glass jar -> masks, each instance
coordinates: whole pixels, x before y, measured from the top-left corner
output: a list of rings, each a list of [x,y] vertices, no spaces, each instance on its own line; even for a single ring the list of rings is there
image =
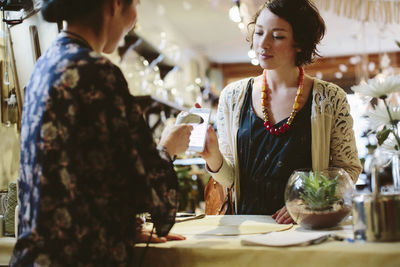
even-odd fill
[[[352,205],[352,199],[354,191],[354,185],[348,173],[344,170],[340,168],[330,168],[320,171],[314,171],[307,169],[295,170],[290,177],[286,186],[285,193],[285,204],[288,211],[295,222],[301,226],[308,229],[318,229],[336,227],[347,218],[351,211]]]

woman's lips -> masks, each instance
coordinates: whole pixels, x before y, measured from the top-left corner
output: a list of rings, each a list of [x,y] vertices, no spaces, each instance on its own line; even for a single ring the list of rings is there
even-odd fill
[[[267,60],[273,57],[272,55],[262,54],[259,55],[260,59],[265,60]]]

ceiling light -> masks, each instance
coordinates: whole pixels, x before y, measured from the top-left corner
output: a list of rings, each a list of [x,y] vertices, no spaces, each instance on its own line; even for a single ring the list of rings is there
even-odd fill
[[[240,15],[240,11],[238,6],[236,5],[232,7],[231,7],[229,11],[229,16],[231,20],[237,23],[241,22],[242,20]]]
[[[368,65],[368,69],[370,72],[374,71],[376,66],[374,62],[370,62]]]
[[[244,29],[245,27],[244,23],[240,22],[238,25],[239,29]]]
[[[254,50],[249,50],[248,53],[249,58],[254,59],[252,58],[256,58],[256,54]]]
[[[257,66],[258,64],[259,66],[259,62],[258,59],[255,58],[251,60],[251,62],[252,64]]]
[[[343,72],[347,72],[348,69],[346,65],[344,64],[340,64],[339,67],[340,71]]]
[[[199,77],[195,79],[195,83],[197,84],[201,84],[202,81],[201,78],[200,79]]]
[[[186,10],[191,10],[192,9],[192,5],[188,2],[187,1],[183,1],[183,8]]]
[[[361,60],[360,56],[354,56],[350,58],[350,63],[354,65],[360,62]]]
[[[165,14],[165,8],[162,4],[158,4],[156,11],[157,10],[156,12],[159,14],[157,15],[161,15],[161,16]]]
[[[343,76],[342,72],[337,72],[334,74],[337,79],[341,79]]]

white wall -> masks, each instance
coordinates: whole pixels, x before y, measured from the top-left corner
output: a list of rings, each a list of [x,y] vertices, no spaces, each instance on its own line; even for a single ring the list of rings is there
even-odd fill
[[[10,27],[10,32],[14,54],[20,88],[22,97],[23,97],[23,89],[27,84],[31,75],[35,63],[33,55],[33,46],[30,33],[29,26],[34,25],[37,27],[41,53],[43,54],[45,51],[57,37],[58,31],[57,24],[44,21],[39,12],[28,18],[21,24]]]

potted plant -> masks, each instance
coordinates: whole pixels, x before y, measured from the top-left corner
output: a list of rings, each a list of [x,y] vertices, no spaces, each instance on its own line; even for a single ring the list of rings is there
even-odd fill
[[[322,171],[300,170],[296,170],[291,176],[286,187],[285,198],[286,207],[293,220],[304,228],[313,229],[329,228],[338,226],[349,214],[351,210],[351,202],[353,191],[353,184],[348,174],[343,169],[337,168],[331,168]]]

